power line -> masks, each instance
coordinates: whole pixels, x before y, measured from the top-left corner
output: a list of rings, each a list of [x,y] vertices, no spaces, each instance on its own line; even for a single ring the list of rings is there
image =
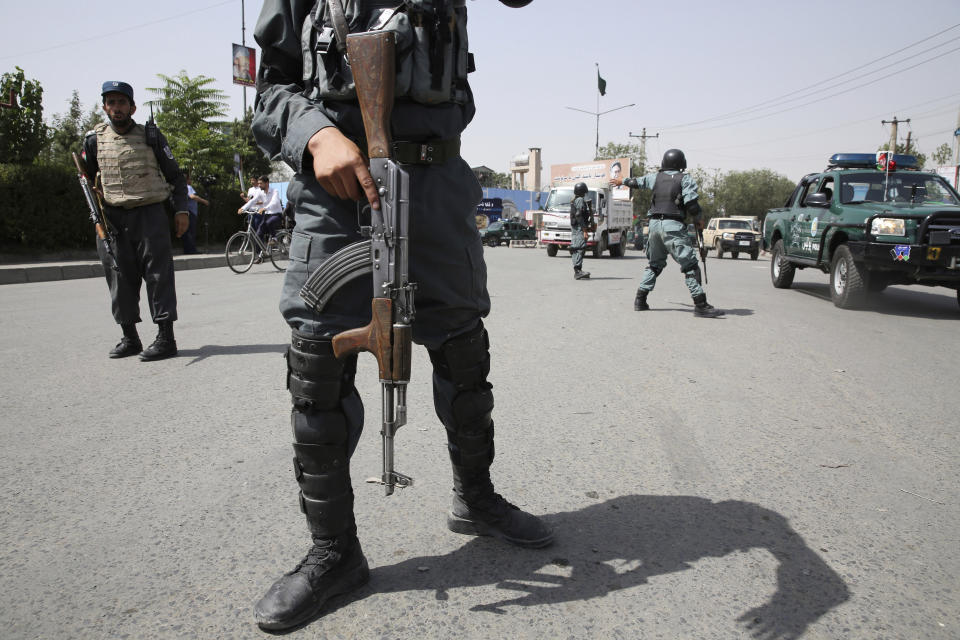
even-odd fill
[[[663,129],[675,129],[735,117],[751,111],[757,110],[762,107],[779,101],[844,76],[881,61],[959,27],[960,22],[952,26],[914,42],[895,51],[886,54],[859,66],[817,82],[811,85],[753,105],[731,112],[702,120],[676,125],[661,127]],[[910,56],[892,64],[898,64],[904,61],[945,45],[958,39],[954,38],[945,42]]]
[[[881,113],[862,119],[843,123],[835,126],[818,128],[787,136],[776,138],[766,138],[760,141],[729,145],[723,145],[723,149],[748,147],[806,137],[816,134],[834,130],[847,128],[853,125],[874,121],[885,114]],[[904,112],[944,100],[951,100],[960,96],[960,92],[896,109],[893,111]],[[712,152],[715,148],[700,148],[690,149],[691,152]],[[940,113],[948,110],[952,112],[955,106],[944,107],[933,111]],[[953,132],[952,128],[946,132]],[[928,136],[937,134],[924,134]],[[927,114],[920,114],[921,117]]]
[[[740,121],[695,129],[686,130],[678,133],[693,133],[754,122],[758,120],[794,110],[833,98],[870,85],[885,79],[905,72],[932,61],[960,50],[960,46],[948,51],[910,66],[872,80],[823,97],[770,113],[756,116]]]
[[[15,54],[4,56],[0,56],[0,60],[6,60],[41,53],[47,52],[92,41],[158,24],[175,20],[179,20],[186,16],[190,15],[228,4],[232,4],[235,0],[225,0],[210,5],[189,11],[181,12],[175,15],[135,25],[114,31],[86,38],[76,40],[40,49],[29,51],[22,51]]]

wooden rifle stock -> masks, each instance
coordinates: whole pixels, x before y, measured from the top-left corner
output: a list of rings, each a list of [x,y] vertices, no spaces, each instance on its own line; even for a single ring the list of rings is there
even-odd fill
[[[369,158],[389,158],[391,150],[390,120],[395,96],[395,36],[392,32],[377,31],[348,35],[347,40],[347,50],[362,114],[367,140],[368,154]]]

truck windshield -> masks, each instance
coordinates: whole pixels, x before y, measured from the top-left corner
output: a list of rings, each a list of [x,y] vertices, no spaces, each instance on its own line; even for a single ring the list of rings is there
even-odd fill
[[[500,221],[497,221],[490,223],[487,228],[487,230],[491,230],[498,231],[502,229],[503,225],[504,224]]]
[[[953,205],[960,204],[956,194],[942,177],[934,174],[912,173],[892,173],[888,175],[878,172],[860,174],[854,173],[840,175],[840,203],[845,204],[856,204],[864,202],[887,202],[921,204],[925,203]]]
[[[748,220],[721,220],[718,225],[719,229],[733,229],[752,230],[752,226]]]
[[[550,191],[545,208],[547,211],[551,211],[568,213],[570,209],[570,205],[574,198],[573,188],[558,188]],[[585,199],[592,203],[596,208],[596,202],[597,196],[595,191],[588,191]]]

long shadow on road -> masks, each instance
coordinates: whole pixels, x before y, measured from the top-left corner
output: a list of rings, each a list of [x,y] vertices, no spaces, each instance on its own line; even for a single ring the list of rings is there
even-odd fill
[[[779,563],[776,571],[777,589],[768,601],[741,613],[735,621],[755,637],[782,640],[799,638],[813,622],[851,597],[845,582],[803,540],[780,514],[752,503],[740,501],[716,502],[693,496],[626,495],[574,511],[544,516],[545,521],[555,530],[557,541],[553,547],[542,550],[522,550],[485,538],[475,538],[449,554],[411,558],[398,563],[373,569],[370,584],[333,607],[338,608],[377,592],[433,591],[437,600],[446,600],[450,589],[491,585],[517,593],[512,597],[475,605],[470,610],[479,613],[504,614],[510,606],[535,606],[593,599],[624,589],[643,587],[652,577],[687,570],[698,560],[753,549],[766,549]]]
[[[223,356],[266,353],[274,353],[283,354],[289,345],[286,343],[282,344],[227,345],[204,345],[196,349],[180,349],[177,356],[184,357],[191,357],[194,359],[187,363],[187,366],[214,356]]]

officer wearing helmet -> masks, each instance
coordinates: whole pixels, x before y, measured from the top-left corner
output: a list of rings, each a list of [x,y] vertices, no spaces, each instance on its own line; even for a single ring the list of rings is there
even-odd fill
[[[365,157],[365,135],[350,64],[344,50],[347,34],[376,30],[393,32],[398,42],[396,96],[392,111],[393,157],[410,174],[409,276],[417,285],[413,341],[426,347],[433,369],[434,410],[444,426],[453,474],[453,497],[446,524],[455,533],[492,536],[523,548],[551,545],[553,532],[538,518],[514,506],[495,491],[490,470],[494,459],[493,394],[487,378],[490,367],[489,337],[482,320],[490,310],[483,250],[474,218],[482,193],[480,185],[460,154],[460,134],[474,117],[475,107],[467,76],[474,64],[467,45],[467,0],[265,0],[254,34],[262,50],[253,128],[258,144],[271,159],[285,161],[295,173],[286,192],[295,209],[296,226],[279,307],[293,334],[287,356],[287,386],[291,394],[295,476],[312,543],[303,561],[277,580],[253,609],[259,626],[271,630],[291,629],[316,617],[331,597],[358,589],[371,575],[358,538],[349,461],[359,441],[365,411],[355,383],[357,357],[334,358],[330,339],[345,330],[368,324],[372,281],[341,288],[318,314],[298,294],[310,274],[334,252],[362,238],[358,214],[364,202],[378,208],[379,197]],[[524,6],[530,1],[500,0],[507,6]]]
[[[570,213],[571,235],[571,253],[575,280],[590,279],[590,273],[582,271],[582,264],[587,244],[586,239],[592,225],[592,214],[589,203],[585,198],[588,192],[588,186],[583,182],[579,182],[574,187],[574,198],[571,202]]]
[[[648,264],[636,294],[634,308],[638,311],[648,310],[647,296],[656,284],[656,280],[666,265],[668,254],[679,264],[695,305],[694,312],[697,317],[713,318],[723,315],[723,311],[718,310],[708,303],[702,286],[697,251],[689,237],[684,220],[688,214],[698,230],[702,230],[701,211],[698,201],[698,187],[693,178],[684,172],[687,165],[683,152],[677,149],[669,149],[664,155],[659,172],[625,180],[618,177],[610,180],[611,185],[652,189],[653,201],[648,214],[649,232],[647,242]]]

